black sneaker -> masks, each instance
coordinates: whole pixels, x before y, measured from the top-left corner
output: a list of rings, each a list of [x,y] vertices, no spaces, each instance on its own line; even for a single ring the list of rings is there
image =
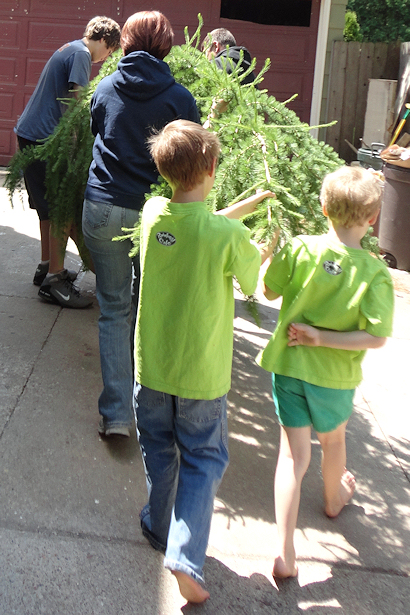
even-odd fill
[[[37,267],[33,280],[33,284],[37,286],[41,286],[48,272],[49,268],[49,263],[43,264],[40,263]],[[68,278],[73,282],[77,279],[78,273],[71,270],[67,270]]]
[[[40,288],[38,293],[41,298],[51,303],[58,304],[63,307],[67,307],[80,309],[90,307],[93,303],[93,298],[82,296],[69,277],[67,269],[62,271],[45,279]]]

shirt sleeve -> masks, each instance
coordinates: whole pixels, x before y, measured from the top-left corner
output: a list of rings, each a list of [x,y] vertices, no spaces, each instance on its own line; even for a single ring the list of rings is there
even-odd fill
[[[81,87],[85,87],[88,83],[91,72],[91,58],[90,54],[87,49],[83,51],[78,51],[73,54],[72,59],[68,80],[69,83],[77,85]]]
[[[267,287],[274,292],[280,295],[283,295],[283,291],[291,276],[291,264],[292,260],[291,255],[291,244],[288,243],[275,255],[264,276],[264,282]]]
[[[238,246],[234,260],[230,267],[230,271],[226,274],[235,276],[241,288],[242,292],[246,295],[252,295],[255,291],[257,286],[261,261],[260,253],[257,247],[250,240],[250,231],[246,229]]]
[[[379,337],[386,337],[391,336],[393,323],[394,305],[394,294],[393,283],[390,275],[387,270],[379,272],[370,284],[368,289],[360,305],[360,310],[366,321],[366,331],[370,334]]]

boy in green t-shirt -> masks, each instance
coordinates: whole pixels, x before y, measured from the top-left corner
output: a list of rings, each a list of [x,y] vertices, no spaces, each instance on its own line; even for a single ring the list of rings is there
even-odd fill
[[[281,428],[281,441],[275,477],[275,509],[278,537],[278,544],[272,575],[281,578],[297,576],[297,568],[294,541],[302,480],[309,465],[311,452],[311,425],[315,429],[322,448],[325,512],[330,517],[336,517],[352,497],[355,489],[355,478],[346,468],[345,429],[353,408],[354,389],[362,380],[361,363],[366,349],[384,346],[387,336],[391,335],[394,297],[391,277],[384,263],[361,248],[361,241],[370,226],[376,222],[381,204],[382,184],[371,171],[356,167],[343,167],[325,177],[321,193],[322,212],[329,218],[329,232],[323,236],[300,236],[293,239],[274,257],[264,277],[264,294],[270,301],[282,295],[283,299],[277,327],[272,338],[257,360],[262,367],[273,373],[273,396]]]
[[[201,585],[215,494],[228,464],[226,398],[231,382],[234,307],[233,280],[234,275],[245,294],[252,294],[256,287],[261,263],[272,253],[273,244],[261,252],[250,241],[249,231],[237,218],[253,211],[256,204],[273,195],[270,191],[259,193],[216,214],[209,212],[204,202],[214,183],[216,164],[220,149],[217,136],[191,121],[176,120],[150,139],[150,149],[159,171],[172,187],[173,198],[154,197],[147,201],[142,212],[140,253],[141,279],[135,343],[135,373],[136,377],[135,406],[138,435],[146,471],[149,500],[140,515],[142,531],[153,547],[165,553],[164,565],[175,575],[182,595],[191,602],[204,602],[210,595]]]

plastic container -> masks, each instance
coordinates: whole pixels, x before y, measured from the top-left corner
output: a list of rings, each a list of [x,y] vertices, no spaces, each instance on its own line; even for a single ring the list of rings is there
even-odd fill
[[[371,148],[361,147],[358,151],[357,158],[361,165],[365,168],[372,168],[375,170],[381,170],[383,166],[383,161],[380,157],[380,153],[385,147],[385,145],[381,143],[372,143]]]
[[[384,168],[385,184],[383,199],[380,216],[379,233],[379,245],[389,266],[406,271],[410,271],[410,169],[401,168],[394,165],[386,164]]]

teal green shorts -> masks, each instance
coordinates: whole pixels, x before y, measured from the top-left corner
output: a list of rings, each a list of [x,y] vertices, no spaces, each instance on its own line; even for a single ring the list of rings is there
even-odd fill
[[[272,374],[273,390],[273,398],[280,424],[286,427],[299,427],[312,426],[318,433],[324,433],[332,431],[350,418],[353,408],[354,389],[342,390],[323,387],[314,385],[301,380],[286,376]]]

